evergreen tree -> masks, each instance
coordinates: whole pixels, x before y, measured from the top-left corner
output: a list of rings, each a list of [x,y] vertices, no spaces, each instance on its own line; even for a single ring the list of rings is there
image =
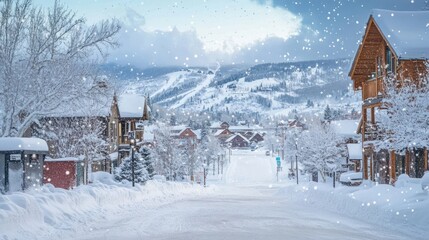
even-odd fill
[[[177,122],[177,119],[175,115],[171,115],[170,120],[170,125],[172,126],[176,126]]]
[[[328,104],[324,111],[324,120],[330,123],[333,119],[334,115],[333,117],[333,113],[330,107],[329,106]]]
[[[149,179],[152,179],[155,174],[154,165],[154,161],[152,158],[152,152],[150,148],[146,146],[143,146],[140,150],[139,152],[143,160],[143,162],[148,173],[149,177]]]
[[[130,182],[132,182],[132,166],[134,165],[134,172],[134,177],[135,183],[143,183],[150,179],[148,171],[146,169],[145,163],[140,154],[136,153],[135,155],[134,153],[134,164],[133,164],[132,158],[130,157],[125,158],[121,165],[116,169],[115,174],[115,178],[117,181],[121,181],[126,180]]]
[[[307,100],[306,108],[307,106],[307,108],[314,107],[314,105],[313,101],[309,100]]]

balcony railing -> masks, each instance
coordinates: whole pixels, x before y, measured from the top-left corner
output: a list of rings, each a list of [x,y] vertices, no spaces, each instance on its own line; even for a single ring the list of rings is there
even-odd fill
[[[384,137],[386,133],[384,129],[381,126],[380,128],[380,123],[374,123],[376,124],[367,123],[365,127],[365,141],[371,141],[380,140]]]
[[[364,83],[363,88],[362,96],[364,101],[368,99],[380,98],[383,91],[382,84],[382,78],[380,77],[377,78],[373,78],[368,80]]]

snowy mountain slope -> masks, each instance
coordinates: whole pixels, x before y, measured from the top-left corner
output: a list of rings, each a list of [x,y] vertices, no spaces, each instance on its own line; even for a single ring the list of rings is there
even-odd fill
[[[351,102],[359,100],[358,96],[350,99],[351,94],[349,89],[350,81],[347,75],[350,62],[347,58],[338,60],[327,60],[290,63],[262,64],[251,67],[239,66],[224,66],[216,69],[202,68],[201,67],[176,70],[172,67],[167,74],[163,74],[167,69],[160,69],[160,74],[154,73],[148,77],[136,78],[128,82],[124,90],[125,93],[142,94],[150,94],[152,102],[170,109],[190,109],[199,111],[207,109],[215,111],[264,112],[287,108],[297,104],[303,104],[309,100],[314,101],[326,100],[334,103],[347,99]]]

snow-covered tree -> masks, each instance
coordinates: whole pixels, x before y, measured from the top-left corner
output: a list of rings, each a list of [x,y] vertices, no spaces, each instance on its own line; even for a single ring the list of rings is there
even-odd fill
[[[341,157],[343,149],[339,145],[340,138],[335,133],[330,124],[325,124],[319,119],[314,119],[311,121],[307,121],[307,125],[308,129],[302,132],[297,139],[298,146],[298,159],[304,168],[304,170],[311,173],[316,172],[320,174],[322,181],[326,181],[326,173],[334,171],[340,166],[342,157]]]
[[[59,1],[55,1],[53,7],[49,10],[32,7],[32,0],[3,0],[0,5],[0,103],[0,136],[23,136],[24,132],[39,118],[64,111],[61,104],[75,101],[87,96],[95,88],[100,88],[94,69],[99,59],[104,57],[107,49],[118,45],[114,38],[120,27],[116,21],[103,21],[97,25],[86,26],[84,18],[77,18],[75,13],[62,6]]]
[[[134,157],[134,162],[131,156],[124,159],[120,166],[115,170],[115,178],[117,181],[121,181],[126,180],[130,182],[132,182],[133,178],[133,165],[134,167],[134,182],[137,183],[143,183],[150,179],[150,176],[146,168],[145,162],[141,155],[135,152]]]
[[[396,81],[392,76],[385,79],[385,95],[382,104],[385,107],[377,112],[377,117],[378,125],[382,128],[378,134],[381,139],[375,143],[376,149],[390,149],[395,150],[400,153],[405,153],[406,149],[417,148],[421,148],[429,146],[429,93],[428,78],[423,78],[418,83],[411,81]]]
[[[218,159],[218,154],[223,153],[223,150],[220,144],[218,139],[214,136],[210,134],[208,134],[201,142],[198,146],[197,153],[200,158],[200,166],[204,163],[207,169],[214,169],[215,164]]]
[[[107,157],[108,153],[108,143],[104,134],[106,128],[105,121],[97,117],[91,117],[80,117],[46,118],[37,121],[39,126],[34,128],[34,135],[44,139],[53,144],[54,149],[50,149],[50,155],[55,158],[76,157],[80,157],[84,159],[85,176],[84,177],[86,183],[88,179],[88,172],[91,164],[94,159],[103,159]]]
[[[331,122],[334,118],[334,114],[330,107],[329,106],[328,104],[324,110],[324,114],[323,119],[328,122]]]
[[[152,149],[146,146],[144,146],[140,148],[139,152],[142,158],[146,169],[149,175],[149,178],[152,179],[155,174],[154,165],[154,160],[152,154]]]
[[[171,137],[171,127],[162,123],[158,123],[156,131],[154,132],[155,136],[155,145],[154,158],[156,159],[154,168],[156,172],[167,177],[168,180],[176,180],[178,176],[183,175],[183,162],[182,162],[180,149],[178,147],[178,140]]]

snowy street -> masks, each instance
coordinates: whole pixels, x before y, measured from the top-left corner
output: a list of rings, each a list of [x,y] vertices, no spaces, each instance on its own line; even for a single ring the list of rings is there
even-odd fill
[[[354,219],[328,210],[313,207],[307,204],[289,200],[278,194],[278,189],[289,183],[275,184],[275,162],[273,157],[266,156],[262,150],[254,152],[244,150],[233,153],[230,166],[226,175],[226,185],[219,184],[214,194],[182,200],[153,208],[140,208],[124,209],[121,214],[108,216],[98,222],[62,233],[65,239],[289,239],[293,238],[302,239],[416,239],[373,224]]]

